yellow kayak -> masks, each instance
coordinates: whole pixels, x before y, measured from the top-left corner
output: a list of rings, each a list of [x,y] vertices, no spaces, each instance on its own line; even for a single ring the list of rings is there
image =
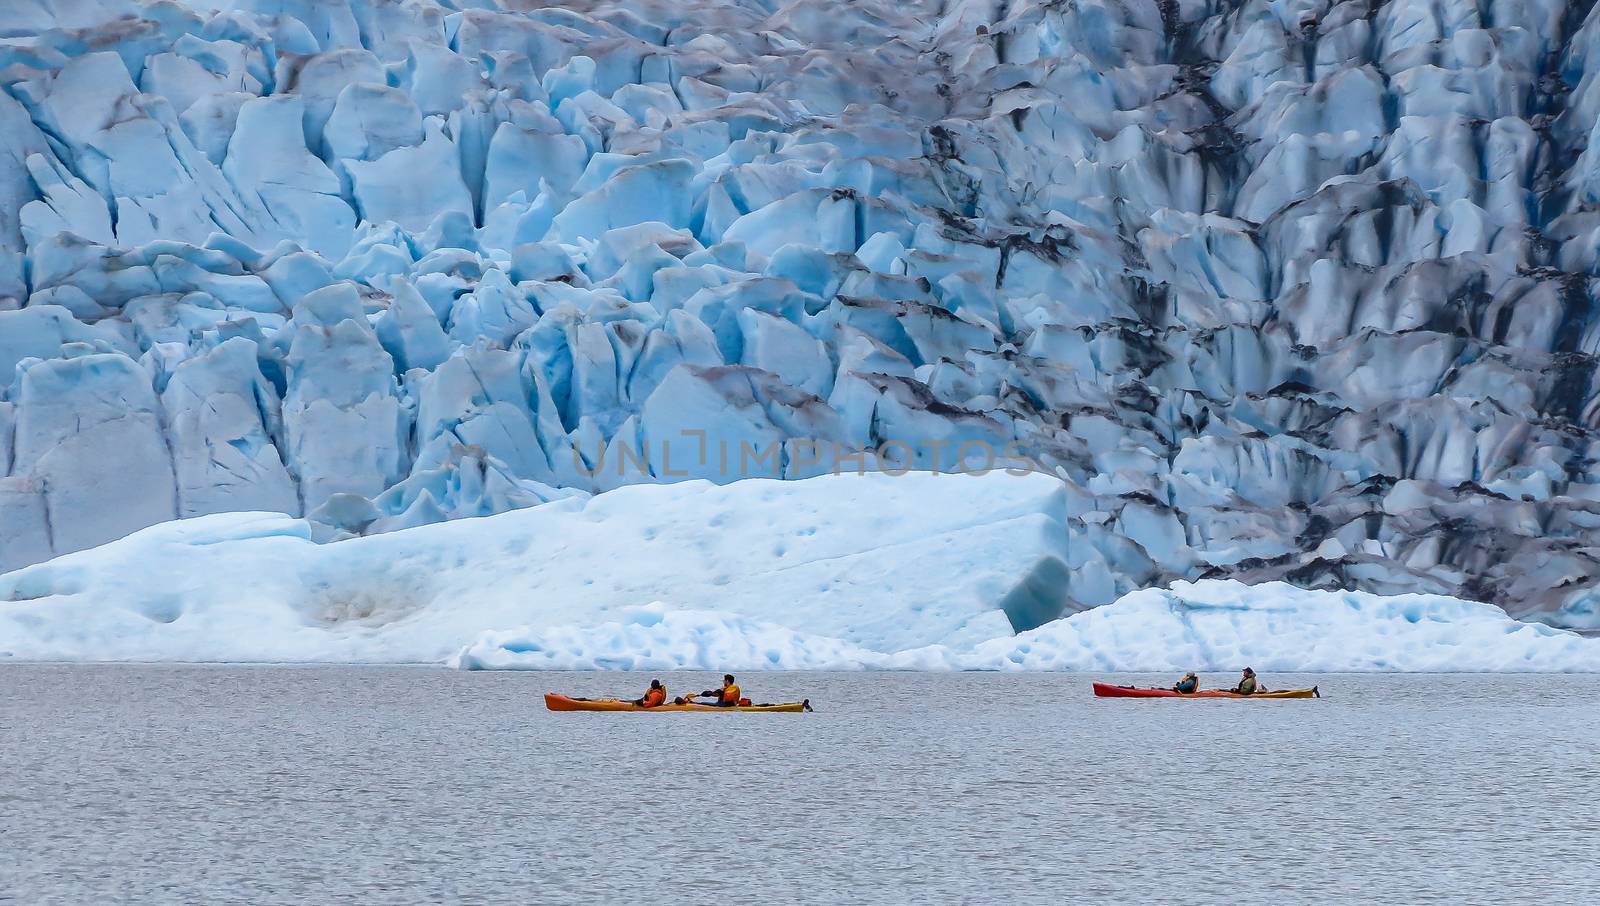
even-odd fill
[[[669,703],[655,707],[644,707],[625,700],[576,698],[548,692],[545,696],[545,703],[550,711],[566,712],[575,711],[598,712],[787,712],[792,713],[812,710],[808,699],[800,702],[773,704],[758,704],[726,707],[695,703],[678,705]]]

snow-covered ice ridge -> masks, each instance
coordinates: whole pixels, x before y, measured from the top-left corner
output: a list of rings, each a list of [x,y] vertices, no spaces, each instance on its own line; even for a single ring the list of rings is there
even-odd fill
[[[270,513],[219,514],[160,524],[103,546],[0,575],[0,659],[87,661],[420,662],[476,669],[849,669],[1119,670],[1212,669],[1478,671],[1600,671],[1600,640],[1512,618],[1493,605],[1431,595],[1386,596],[1212,580],[1133,592],[1108,606],[1073,614],[1062,577],[1082,562],[1063,529],[1068,495],[1052,476],[823,476],[795,481],[754,479],[718,486],[705,481],[629,486],[596,497],[575,497],[518,511],[318,544],[307,521]]]
[[[844,452],[902,442],[917,467],[947,466],[961,441],[1016,451],[1066,478],[1070,607],[1105,604],[1137,588],[1200,577],[1456,594],[1564,625],[1600,626],[1600,474],[1595,465],[1600,339],[1600,12],[1579,0],[1120,0],[947,2],[511,2],[6,0],[0,32],[0,570],[83,549],[172,518],[251,509],[309,516],[317,539],[383,532],[651,480],[827,471],[797,440]],[[670,454],[687,431],[721,449],[789,447],[765,460]]]
[[[940,644],[968,645],[1042,625],[1068,608],[1064,579],[1071,556],[1064,529],[1065,503],[1060,482],[1044,475],[996,475],[821,476],[801,481],[754,479],[719,486],[703,481],[630,486],[595,497],[575,497],[508,513],[318,544],[307,521],[270,513],[221,514],[160,524],[114,542],[0,576],[0,655],[35,660],[440,662],[488,630],[599,624],[654,600],[768,620],[886,651]]]

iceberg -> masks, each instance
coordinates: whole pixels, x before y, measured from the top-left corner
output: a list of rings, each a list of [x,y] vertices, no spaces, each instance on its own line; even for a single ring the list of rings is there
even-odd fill
[[[966,645],[1047,623],[1069,606],[1059,582],[1068,556],[1061,482],[1044,475],[864,475],[819,476],[805,481],[753,480],[722,486],[702,481],[628,486],[603,495],[565,498],[515,511],[318,544],[312,537],[320,524],[268,513],[221,514],[163,523],[99,547],[0,575],[0,655],[31,660],[442,662],[490,628],[600,623],[653,600],[763,619],[779,613],[788,624],[879,651],[942,644]]]
[[[1072,615],[1012,638],[985,642],[958,661],[962,668],[1118,672],[1199,670],[1234,674],[1244,666],[1278,672],[1600,672],[1600,639],[1513,619],[1493,605],[1428,594],[1377,595],[1363,592],[1306,590],[1283,582],[1248,585],[1232,580],[1175,581],[1169,589],[1146,589],[1128,594],[1111,605]]]
[[[448,665],[463,670],[521,669],[526,670],[709,670],[713,671],[890,669],[900,662],[893,656],[830,637],[797,631],[776,623],[708,610],[672,609],[659,601],[623,612],[618,619],[593,625],[571,625],[486,632],[449,659]],[[951,663],[942,648],[929,649],[935,669]]]
[[[1545,626],[1514,621],[1492,605],[1433,595],[1380,596],[1359,592],[1322,592],[1274,582],[1250,586],[1233,581],[1208,580],[1134,592],[1112,604],[1067,616],[1036,629],[967,646],[934,645],[898,651],[873,650],[838,639],[794,630],[777,614],[765,620],[712,611],[670,608],[659,602],[625,612],[619,619],[591,625],[488,631],[450,658],[449,664],[460,669],[587,670],[940,670],[1112,672],[1167,672],[1176,676],[1188,670],[1234,675],[1243,665],[1270,672],[1600,672],[1600,640]]]
[[[1600,640],[1511,618],[1493,605],[1431,595],[1382,596],[1213,580],[1135,591],[1108,605],[1073,613],[1062,580],[1075,556],[1065,521],[1066,484],[1046,475],[872,474],[717,484],[701,481],[626,486],[598,496],[571,496],[516,510],[318,543],[326,524],[269,513],[218,514],[163,523],[89,550],[0,575],[0,659],[65,661],[346,662],[447,664],[466,669],[1228,670],[1245,663],[1269,670],[1600,671]],[[325,506],[330,521],[359,522],[358,497]]]

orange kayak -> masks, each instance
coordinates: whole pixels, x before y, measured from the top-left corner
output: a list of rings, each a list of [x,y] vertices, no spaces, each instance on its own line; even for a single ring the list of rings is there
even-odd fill
[[[545,696],[546,707],[551,711],[568,712],[779,712],[793,713],[812,710],[808,699],[800,702],[725,707],[694,703],[679,705],[670,703],[655,707],[643,707],[628,701],[612,699],[595,699],[577,698],[548,692]]]
[[[1268,699],[1311,698],[1320,696],[1318,688],[1300,689],[1264,692],[1246,695],[1224,690],[1202,690],[1198,692],[1185,694],[1168,689],[1114,685],[1096,682],[1093,685],[1094,696],[1103,697],[1136,698],[1179,698],[1186,699],[1209,698]]]

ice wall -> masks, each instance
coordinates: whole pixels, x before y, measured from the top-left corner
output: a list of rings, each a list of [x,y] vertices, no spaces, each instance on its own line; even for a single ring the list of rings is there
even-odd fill
[[[311,517],[321,540],[474,516],[638,482],[816,474],[837,467],[951,467],[997,451],[1067,476],[1068,594],[1081,607],[1183,576],[1459,594],[1567,625],[1600,627],[1600,479],[1595,464],[1600,342],[1600,16],[1590,0],[957,0],[953,2],[499,2],[11,0],[0,23],[0,570],[81,549],[170,518],[255,508]]]

